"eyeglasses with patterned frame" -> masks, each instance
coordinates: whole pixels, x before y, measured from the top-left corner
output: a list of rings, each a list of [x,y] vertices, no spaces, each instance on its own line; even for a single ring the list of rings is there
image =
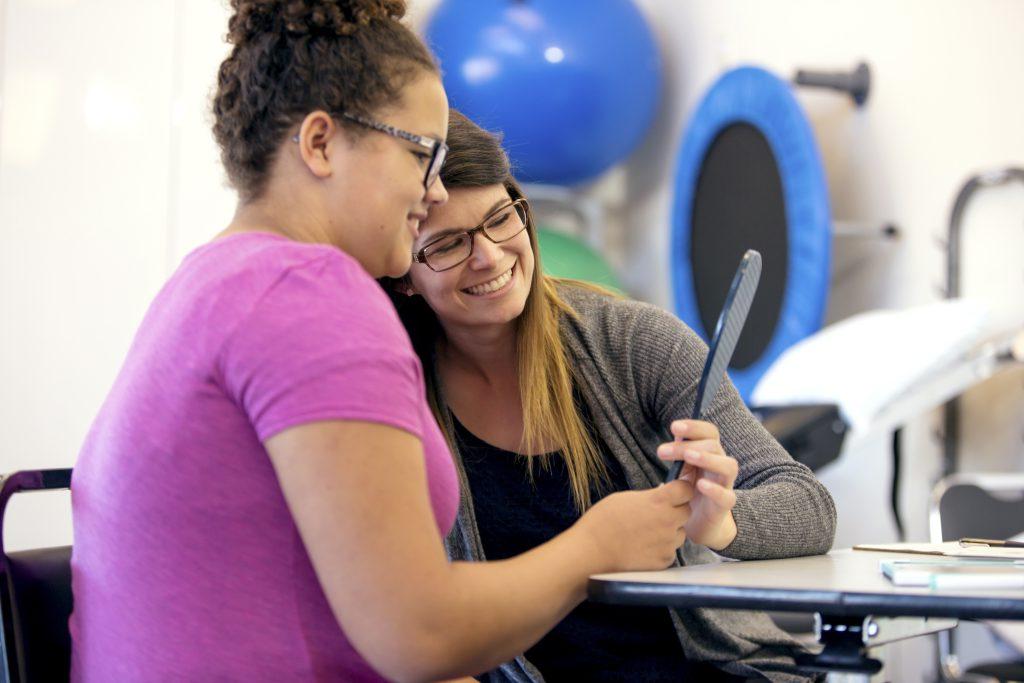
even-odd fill
[[[509,202],[493,211],[476,227],[466,230],[443,235],[426,244],[412,255],[413,262],[425,265],[437,273],[456,267],[471,257],[475,242],[474,237],[476,233],[481,233],[493,243],[498,244],[512,239],[527,228],[528,202],[524,197]]]
[[[424,148],[429,155],[429,159],[423,182],[425,189],[429,189],[437,179],[449,149],[445,142],[426,136],[415,134],[384,123],[379,122],[346,112],[342,112],[341,117],[375,131],[416,144]],[[293,142],[299,143],[299,135],[297,134],[292,137]]]

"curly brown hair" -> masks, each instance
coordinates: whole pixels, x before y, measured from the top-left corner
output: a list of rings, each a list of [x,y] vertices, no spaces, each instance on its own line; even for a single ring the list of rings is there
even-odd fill
[[[220,66],[216,93],[213,100],[214,135],[221,149],[221,157],[229,179],[245,202],[259,197],[265,189],[273,160],[289,130],[313,110],[324,110],[358,136],[361,131],[340,117],[343,112],[366,116],[399,100],[404,87],[424,72],[438,73],[436,63],[420,39],[400,21],[405,13],[405,0],[230,0],[234,13],[228,24],[227,41],[235,47]]]

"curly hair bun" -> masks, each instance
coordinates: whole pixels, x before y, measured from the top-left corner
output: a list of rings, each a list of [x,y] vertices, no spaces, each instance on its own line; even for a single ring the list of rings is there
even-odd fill
[[[376,21],[400,20],[406,13],[406,0],[231,0],[231,6],[235,13],[229,20],[227,40],[232,44],[243,45],[263,35],[275,33],[288,33],[294,36],[307,35],[350,35],[361,27]]]
[[[400,100],[405,86],[422,73],[438,74],[437,65],[423,42],[402,20],[406,10],[405,0],[230,0],[234,12],[229,21],[227,40],[234,45],[218,70],[217,89],[212,102],[214,132],[229,179],[245,202],[260,196],[266,187],[277,151],[309,112],[319,109],[337,115],[344,111],[371,112]]]

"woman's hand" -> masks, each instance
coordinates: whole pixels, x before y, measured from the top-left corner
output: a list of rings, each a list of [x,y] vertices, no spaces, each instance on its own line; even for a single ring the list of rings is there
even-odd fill
[[[613,493],[600,500],[582,515],[573,528],[587,533],[594,540],[600,560],[608,563],[606,571],[637,571],[663,569],[673,563],[677,549],[684,543],[686,536],[685,526],[690,516],[689,503],[693,495],[693,487],[689,482],[675,481],[651,489]]]
[[[686,525],[686,532],[691,540],[715,550],[721,550],[732,542],[737,532],[732,510],[737,500],[733,487],[738,472],[738,462],[724,452],[717,427],[708,422],[695,420],[676,420],[670,426],[670,430],[677,441],[659,445],[657,453],[660,458],[667,461],[681,461],[685,463],[680,480],[687,481],[693,484],[693,498],[690,503],[691,515]]]

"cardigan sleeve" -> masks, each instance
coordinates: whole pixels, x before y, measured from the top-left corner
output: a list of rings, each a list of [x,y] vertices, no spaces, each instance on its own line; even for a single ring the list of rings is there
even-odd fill
[[[735,486],[737,501],[733,513],[738,531],[735,541],[717,554],[736,559],[770,559],[828,552],[833,543],[837,513],[830,494],[807,467],[795,461],[749,411],[730,380],[726,377],[704,419],[718,426],[724,451],[738,461],[739,471]],[[692,415],[698,385],[708,347],[688,326],[664,310],[645,304],[634,304],[635,312],[621,319],[632,329],[621,330],[619,338],[633,340],[627,347],[637,396],[646,419],[654,421],[653,427],[666,441],[672,438],[667,428],[672,420]]]

